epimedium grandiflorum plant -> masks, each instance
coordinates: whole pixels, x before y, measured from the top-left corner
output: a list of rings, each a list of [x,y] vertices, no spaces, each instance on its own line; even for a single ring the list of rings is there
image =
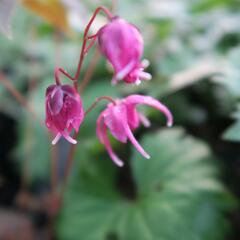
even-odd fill
[[[112,148],[109,140],[107,136],[107,128],[109,129],[114,138],[123,143],[130,141],[145,159],[151,156],[143,149],[134,136],[132,132],[139,127],[141,122],[145,127],[150,126],[150,121],[141,113],[136,110],[137,105],[141,104],[150,106],[164,113],[167,119],[167,125],[172,127],[173,119],[169,109],[156,99],[149,96],[137,95],[131,95],[121,99],[113,99],[109,96],[99,96],[92,105],[85,112],[82,105],[81,96],[86,83],[82,82],[79,86],[78,82],[83,62],[86,55],[97,40],[102,54],[113,67],[114,73],[112,80],[113,85],[117,84],[120,80],[128,84],[140,84],[142,80],[151,80],[151,75],[143,70],[149,65],[147,60],[141,61],[144,45],[142,37],[139,30],[132,24],[119,17],[115,16],[105,7],[98,7],[91,18],[84,31],[83,40],[80,56],[76,73],[73,77],[65,70],[60,67],[55,67],[55,84],[49,86],[46,91],[46,118],[45,122],[48,129],[56,135],[51,144],[56,144],[61,136],[73,144],[68,157],[63,186],[66,182],[71,169],[74,151],[74,146],[77,142],[76,137],[80,126],[87,114],[94,109],[98,102],[106,99],[109,103],[106,108],[100,115],[97,120],[97,135],[100,141],[105,147],[110,157],[116,165],[123,166],[123,161],[117,157]],[[108,19],[108,23],[99,29],[97,33],[89,36],[89,30],[97,15],[100,11],[104,12]],[[72,84],[66,84],[62,85],[60,79],[60,73],[64,75],[71,80]],[[73,137],[69,136],[74,128],[75,132]]]

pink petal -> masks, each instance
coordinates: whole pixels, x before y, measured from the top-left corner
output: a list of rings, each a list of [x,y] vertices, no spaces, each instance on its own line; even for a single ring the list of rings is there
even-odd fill
[[[143,52],[143,40],[141,35],[137,28],[133,25],[128,23],[124,20],[117,17],[100,29],[98,36],[99,43],[100,47],[102,53],[112,65],[116,74],[112,80],[112,84],[116,84],[120,80],[124,79],[135,68],[139,61]],[[133,80],[129,82],[134,82]]]
[[[173,118],[171,113],[168,108],[159,101],[149,96],[135,95],[131,95],[125,99],[127,104],[135,104],[133,105],[139,104],[143,104],[148,105],[159,110],[159,111],[163,112],[167,119],[167,126],[171,127],[173,123]]]
[[[54,115],[58,115],[61,110],[63,106],[63,90],[62,92],[61,87],[57,86],[53,89],[53,90],[50,95],[50,98],[48,104],[49,102],[49,108],[53,116]]]
[[[51,86],[47,87],[46,92],[46,96],[47,96],[52,93],[53,89],[58,85],[52,84],[54,85],[49,85]]]
[[[118,158],[118,157],[113,151],[108,138],[107,135],[107,126],[103,123],[102,119],[103,121],[104,112],[102,112],[97,120],[97,135],[101,142],[102,143],[104,144],[109,155],[115,164],[122,168],[123,164],[122,160]]]
[[[123,104],[118,104],[116,105],[110,105],[105,112],[104,118],[104,122],[107,126],[114,137],[121,142],[126,143],[127,141],[127,136],[123,125],[125,121],[127,124],[127,113],[126,106]]]
[[[146,152],[145,151],[138,142],[135,138],[128,124],[126,124],[128,123],[124,124],[125,130],[127,133],[129,139],[137,150],[146,158],[149,159],[150,157],[150,155]]]
[[[102,144],[104,143],[103,130],[102,132],[103,117],[105,113],[105,111],[103,111],[99,116],[97,120],[97,125],[96,132],[99,139]]]
[[[125,104],[127,108],[127,121],[129,125],[129,126],[132,130],[136,129],[139,125],[139,119],[140,121],[139,114],[136,109],[134,105],[126,104]]]

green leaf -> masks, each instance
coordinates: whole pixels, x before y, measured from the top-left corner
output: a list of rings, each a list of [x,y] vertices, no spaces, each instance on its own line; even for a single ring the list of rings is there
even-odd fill
[[[240,141],[240,121],[238,121],[235,123],[226,130],[223,135],[223,139],[233,141]]]
[[[216,78],[215,81],[221,84],[230,92],[233,97],[238,98],[240,95],[240,85],[239,81],[240,75],[240,56],[239,58],[240,51],[240,47],[235,47],[237,48],[234,48],[230,51],[229,52],[226,57],[226,62],[224,66],[223,64],[224,73],[223,75]]]
[[[240,105],[237,106],[237,110],[232,116],[235,120],[236,118],[236,122],[234,123],[229,127],[225,131],[222,136],[223,138],[223,139],[231,141],[240,141]]]
[[[225,194],[221,184],[216,180],[217,169],[214,164],[214,159],[206,145],[190,136],[186,136],[181,129],[170,129],[148,134],[141,141],[142,146],[152,155],[150,160],[143,159],[141,155],[135,150],[131,161],[132,171],[137,190],[136,200],[122,196],[116,185],[117,170],[124,173],[125,169],[117,169],[107,157],[89,152],[88,160],[85,152],[83,159],[79,154],[79,171],[73,177],[66,196],[63,209],[59,217],[57,229],[59,239],[78,240],[76,239],[99,240],[117,239],[122,240],[154,240],[158,239],[169,240],[183,239],[194,240],[215,240],[223,239],[228,227],[227,221],[224,217],[224,212],[228,203],[222,198]]]
[[[21,121],[20,128],[20,138],[19,145],[17,149],[17,154],[20,160],[20,164],[22,165],[24,161],[27,161],[29,177],[31,182],[41,179],[46,181],[49,177],[50,161],[50,151],[51,143],[47,131],[44,126],[41,125],[37,122],[30,121],[28,117],[25,121]]]

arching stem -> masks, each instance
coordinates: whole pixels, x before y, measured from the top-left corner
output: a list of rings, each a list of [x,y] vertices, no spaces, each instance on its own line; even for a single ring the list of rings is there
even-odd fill
[[[11,82],[10,80],[5,77],[1,72],[0,75],[0,81],[4,86],[13,96],[19,103],[24,108],[32,115],[34,119],[40,122],[40,124],[42,124],[41,120],[38,117],[36,113],[32,108],[25,97],[19,92]]]
[[[84,33],[83,38],[83,42],[81,51],[78,65],[76,73],[74,77],[75,80],[76,78],[76,81],[79,77],[82,65],[84,59],[85,51],[86,44],[88,39],[87,36],[91,26],[97,15],[100,11],[103,11],[107,16],[110,21],[113,17],[113,16],[107,8],[101,6],[97,8],[94,13],[86,27]]]
[[[105,100],[106,100],[114,104],[115,106],[116,104],[116,102],[109,96],[102,96],[98,98],[97,98],[91,106],[86,110],[85,115],[85,116],[93,110],[100,101]]]
[[[76,149],[76,145],[72,144],[70,148],[69,155],[68,153],[67,163],[65,168],[63,181],[61,191],[61,198],[63,198],[65,190],[67,183],[68,178],[70,174],[72,168],[74,155]],[[116,102],[111,97],[107,96],[102,96],[98,98],[97,98],[93,104],[86,110],[85,115],[85,116],[93,110],[100,101],[105,100],[106,100],[114,104],[115,106]],[[77,138],[77,134],[75,131],[73,138],[75,139]]]
[[[80,84],[79,88],[79,92],[81,95],[88,84],[89,84],[92,78],[92,76],[98,61],[100,56],[100,54],[98,50],[99,49],[95,49],[94,56],[91,60],[88,68],[83,79]]]
[[[92,40],[88,46],[86,48],[87,41],[89,40],[87,36],[91,26],[97,15],[100,11],[104,12],[110,21],[113,17],[113,16],[110,11],[106,8],[101,6],[96,9],[94,13],[86,27],[84,31],[83,40],[80,56],[78,64],[77,70],[74,77],[72,77],[62,69],[58,70],[62,73],[69,78],[74,81],[74,86],[76,90],[78,90],[78,86],[77,81],[79,77],[81,70],[84,58],[89,49],[92,47],[98,35],[98,33],[92,36],[95,36],[89,39],[93,39]],[[64,193],[67,183],[67,181],[71,171],[73,163],[73,159],[76,147],[76,145],[71,145],[67,161],[67,165],[65,169],[61,192],[61,198],[63,198]],[[84,88],[89,82],[92,76],[94,69],[96,65],[96,57],[90,64],[83,81],[80,87],[80,93],[82,93]],[[74,138],[76,138],[78,133],[74,133]],[[88,114],[91,110],[90,109],[86,111]],[[112,99],[108,101],[113,101]],[[93,105],[92,110],[94,107]],[[101,98],[104,99],[104,97]],[[96,102],[95,105],[97,104]]]
[[[55,79],[57,84],[60,84],[59,73],[60,72],[70,79],[70,80],[74,81],[74,87],[78,92],[78,86],[77,81],[78,81],[82,66],[84,58],[86,54],[94,44],[96,39],[98,35],[98,33],[89,37],[87,36],[91,26],[97,15],[100,11],[103,11],[105,13],[109,20],[111,20],[113,17],[112,13],[106,8],[102,6],[101,6],[96,9],[86,27],[84,31],[83,40],[82,46],[79,59],[77,70],[73,78],[68,72],[61,68],[56,68],[55,71]],[[92,41],[90,43],[87,47],[87,41],[90,40]]]

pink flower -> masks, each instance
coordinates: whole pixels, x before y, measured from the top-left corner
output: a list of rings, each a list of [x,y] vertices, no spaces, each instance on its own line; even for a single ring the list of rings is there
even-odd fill
[[[149,96],[136,95],[132,95],[120,100],[116,100],[115,104],[109,103],[107,107],[100,115],[97,120],[97,135],[102,144],[104,144],[108,153],[113,161],[119,166],[123,166],[123,163],[113,151],[107,136],[107,127],[113,136],[120,142],[125,143],[129,140],[140,153],[146,158],[150,158],[149,153],[148,155],[135,138],[132,131],[139,127],[141,122],[145,127],[150,127],[150,122],[142,113],[138,112],[136,108],[138,104],[148,105],[164,113],[167,119],[167,125],[172,127],[173,120],[171,112],[169,111],[167,107],[157,100]]]
[[[46,112],[46,118],[45,122],[48,129],[57,135],[52,142],[53,145],[57,143],[61,136],[62,136],[72,144],[76,144],[78,142],[69,135],[74,128],[77,133],[82,122],[84,117],[84,111],[82,106],[82,102],[79,95],[75,89],[69,85],[54,84],[49,86],[46,91],[46,98],[45,102]]]
[[[141,57],[143,53],[143,40],[141,35],[138,29],[133,25],[118,17],[114,17],[112,21],[100,29],[98,35],[98,39],[100,48],[102,53],[112,65],[114,69],[115,73],[111,83],[116,84],[120,80],[124,80],[125,82],[130,83],[140,84],[142,80],[150,80],[152,76],[148,73],[144,72],[144,68],[148,66],[148,61],[146,60],[140,62]]]

